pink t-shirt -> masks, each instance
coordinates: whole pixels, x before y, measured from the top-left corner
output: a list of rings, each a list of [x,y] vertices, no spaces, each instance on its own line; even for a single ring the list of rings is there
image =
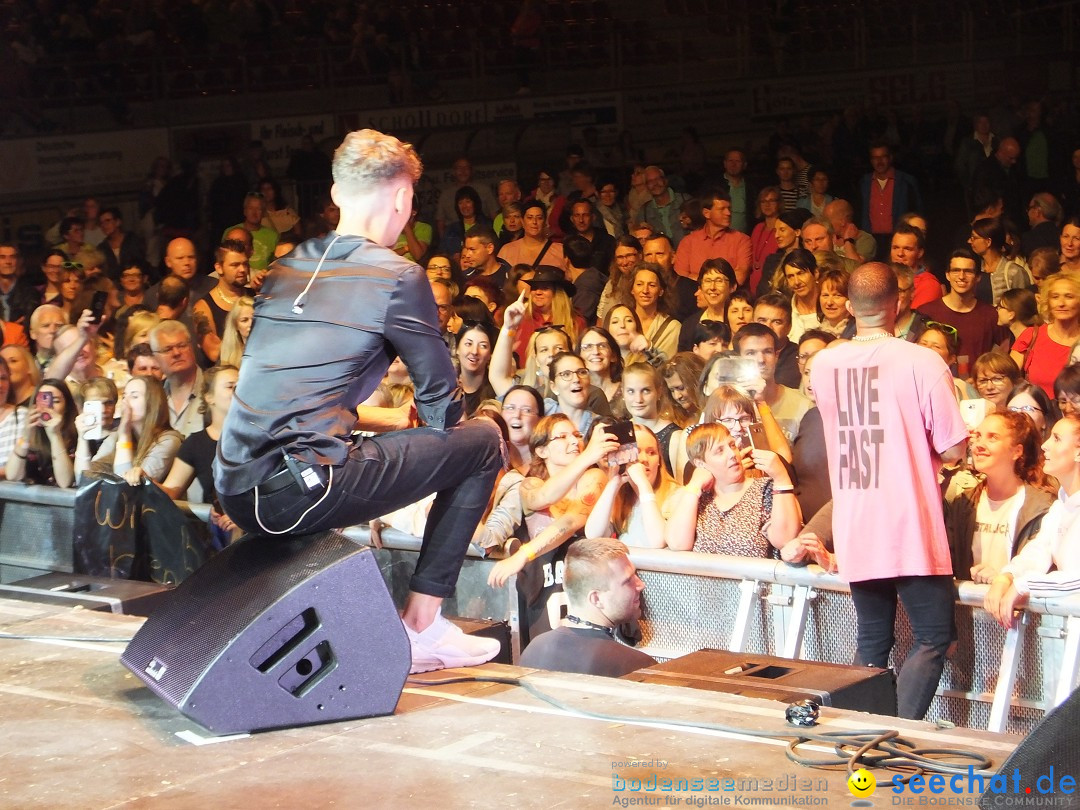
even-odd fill
[[[851,582],[907,576],[951,575],[952,568],[938,483],[939,454],[968,438],[956,399],[951,374],[941,358],[930,350],[893,337],[861,342],[855,341],[820,352],[812,367],[811,381],[824,426],[832,492],[834,544],[840,576]]]

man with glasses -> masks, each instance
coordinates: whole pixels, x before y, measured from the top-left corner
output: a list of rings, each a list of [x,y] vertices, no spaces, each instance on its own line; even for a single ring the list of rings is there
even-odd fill
[[[205,429],[205,421],[199,407],[199,397],[204,387],[202,370],[198,367],[192,335],[184,324],[175,320],[164,320],[150,330],[149,341],[152,349],[165,378],[164,383],[170,417],[170,426],[186,437]]]
[[[138,234],[125,232],[119,207],[107,207],[100,215],[98,221],[105,237],[98,246],[105,258],[105,273],[112,280],[119,281],[121,271],[125,268],[144,261],[146,257],[146,246],[144,240]]]
[[[750,239],[746,234],[732,229],[732,210],[730,197],[726,191],[717,190],[701,196],[702,213],[705,217],[705,226],[689,234],[677,245],[674,268],[677,275],[696,280],[704,262],[710,259],[722,258],[732,266],[739,284],[746,284],[752,268],[752,247]]]
[[[928,321],[947,324],[955,328],[958,340],[957,362],[960,379],[966,379],[970,372],[970,364],[983,354],[992,350],[1007,337],[997,323],[997,312],[994,307],[977,299],[975,291],[980,263],[977,256],[968,248],[959,248],[951,254],[946,275],[950,290],[945,296],[922,305],[918,310]]]

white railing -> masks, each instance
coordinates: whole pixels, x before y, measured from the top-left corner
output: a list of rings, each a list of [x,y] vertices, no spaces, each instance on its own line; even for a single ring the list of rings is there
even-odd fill
[[[657,550],[636,549],[631,556],[646,583],[642,620],[643,646],[657,658],[673,658],[706,647],[849,664],[854,654],[855,619],[847,584],[816,566],[792,566],[773,560]],[[1008,632],[991,621],[981,607],[987,586],[964,582],[958,585],[958,641],[956,654],[947,665],[930,716],[996,731],[1029,731],[1045,711],[1063,701],[1077,685],[1080,668],[1080,595],[1032,600]],[[5,583],[44,571],[72,571],[71,531],[75,491],[0,482],[0,577]],[[507,619],[517,640],[520,606],[515,591],[494,591],[485,584],[490,564],[472,551],[459,579],[456,612],[464,617]],[[394,555],[409,567],[421,540],[393,529],[383,529],[384,555]],[[900,610],[894,663],[901,664],[910,645],[910,632]],[[360,544],[369,541],[365,525],[346,528],[344,534]],[[182,507],[205,521],[209,505],[180,503]],[[395,578],[391,590],[401,590],[404,578]]]

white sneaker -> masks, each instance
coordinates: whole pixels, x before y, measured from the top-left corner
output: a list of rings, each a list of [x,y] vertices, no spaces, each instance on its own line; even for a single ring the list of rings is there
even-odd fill
[[[467,634],[441,615],[441,610],[431,625],[423,631],[418,633],[406,624],[405,628],[411,645],[412,657],[411,674],[447,668],[476,666],[491,660],[499,653],[501,646],[497,640]]]

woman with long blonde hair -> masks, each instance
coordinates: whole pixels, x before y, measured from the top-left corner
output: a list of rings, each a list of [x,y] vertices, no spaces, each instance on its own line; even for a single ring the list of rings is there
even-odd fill
[[[253,313],[254,301],[252,297],[242,296],[237,301],[226,317],[224,327],[218,365],[240,367],[245,345],[253,324]]]

